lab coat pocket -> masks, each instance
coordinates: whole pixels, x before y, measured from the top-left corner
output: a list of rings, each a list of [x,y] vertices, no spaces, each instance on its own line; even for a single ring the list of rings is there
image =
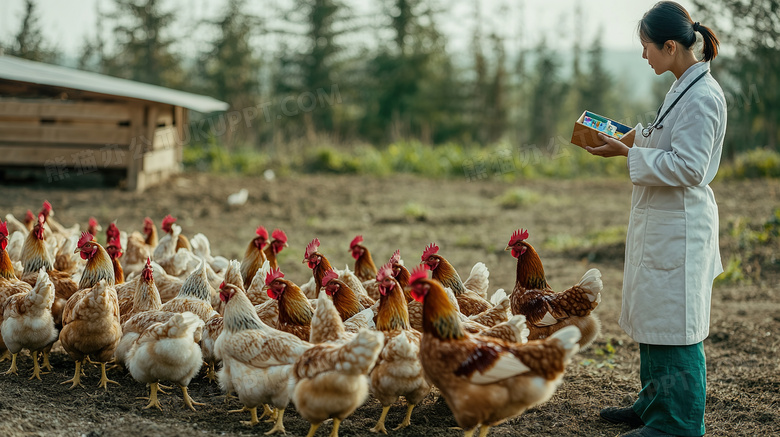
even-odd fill
[[[669,211],[648,209],[644,244],[641,264],[648,268],[659,270],[672,270],[680,267],[685,263],[686,247],[686,216],[684,211]]]
[[[632,209],[627,235],[627,242],[626,257],[628,262],[632,265],[636,267],[640,266],[642,259],[645,232],[647,224],[647,214],[645,209]]]

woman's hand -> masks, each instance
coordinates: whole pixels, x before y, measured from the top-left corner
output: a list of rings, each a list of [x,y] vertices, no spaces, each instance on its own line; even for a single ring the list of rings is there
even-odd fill
[[[606,142],[602,145],[595,147],[586,146],[585,149],[593,155],[604,157],[624,156],[628,156],[629,147],[618,140],[600,133],[599,132],[598,137]]]

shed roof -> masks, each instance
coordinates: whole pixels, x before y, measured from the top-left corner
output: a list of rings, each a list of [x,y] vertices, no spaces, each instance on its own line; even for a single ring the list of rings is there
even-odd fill
[[[204,113],[226,110],[230,105],[211,97],[195,94],[158,86],[75,69],[27,60],[7,55],[0,55],[0,79],[67,88],[136,99],[169,104],[183,107]]]

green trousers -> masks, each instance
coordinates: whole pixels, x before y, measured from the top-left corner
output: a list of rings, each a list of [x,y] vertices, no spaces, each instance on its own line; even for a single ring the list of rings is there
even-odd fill
[[[681,346],[650,345],[640,343],[640,375],[642,387],[637,400],[633,406],[634,411],[641,417],[645,425],[667,433],[682,436],[702,436],[705,432],[704,417],[706,393],[706,361],[702,342],[693,345]]]

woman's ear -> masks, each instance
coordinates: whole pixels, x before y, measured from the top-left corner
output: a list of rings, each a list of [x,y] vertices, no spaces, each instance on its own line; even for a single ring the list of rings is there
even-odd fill
[[[676,51],[677,46],[677,42],[673,40],[667,40],[664,45],[664,48],[669,55],[674,55]]]

